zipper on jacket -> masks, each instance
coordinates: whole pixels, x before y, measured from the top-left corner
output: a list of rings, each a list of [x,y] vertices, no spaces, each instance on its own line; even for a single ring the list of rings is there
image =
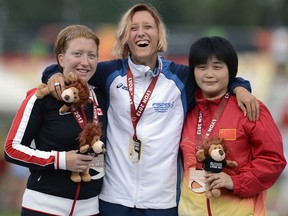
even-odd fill
[[[138,190],[139,176],[139,165],[140,161],[137,161],[139,162],[135,164],[135,172],[136,170],[135,177],[136,175],[135,184],[135,192],[134,203],[134,207],[137,208],[138,200],[138,192],[139,188]]]
[[[138,161],[135,165],[135,177],[136,175],[135,184],[135,192],[134,203],[134,207],[137,208],[138,206],[138,195],[139,189],[138,184],[139,186],[140,172],[140,164],[142,160],[143,162],[143,153],[142,155],[143,149],[143,145],[140,147],[142,148],[141,151],[140,161]],[[149,85],[152,80],[150,76],[148,76],[149,71],[148,71],[146,72],[145,72],[144,76],[142,75],[139,79],[138,77],[138,81],[140,80],[141,83],[144,83],[144,85],[139,88],[139,85],[137,92],[141,89],[140,101],[143,96]],[[143,125],[145,125],[145,123],[140,124],[142,123],[139,123],[137,126],[138,136],[142,136]],[[142,120],[142,122],[144,121],[145,117],[143,114],[141,118]],[[135,106],[138,106],[140,102],[139,100],[139,103],[135,104]],[[136,84],[134,88],[136,89]],[[142,141],[144,140],[139,139]],[[136,93],[136,90],[135,91]]]

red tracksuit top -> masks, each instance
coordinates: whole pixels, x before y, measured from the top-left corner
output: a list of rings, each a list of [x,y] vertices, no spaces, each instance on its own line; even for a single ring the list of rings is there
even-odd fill
[[[226,159],[236,161],[239,167],[233,168],[224,168],[224,172],[228,173],[232,178],[234,186],[234,190],[230,191],[222,189],[222,193],[221,197],[211,199],[207,201],[204,193],[196,194],[187,186],[189,181],[189,172],[190,168],[195,168],[196,164],[195,151],[195,139],[199,108],[203,114],[203,123],[202,134],[205,134],[210,124],[213,114],[221,99],[210,101],[203,98],[199,90],[196,94],[197,107],[188,113],[185,122],[180,147],[183,155],[184,173],[179,209],[179,215],[201,215],[210,212],[212,216],[219,215],[237,215],[237,213],[241,215],[247,215],[243,212],[252,213],[256,215],[265,215],[265,198],[266,190],[272,186],[280,175],[286,164],[283,152],[283,145],[281,135],[269,111],[263,103],[259,101],[260,107],[260,118],[255,122],[249,121],[247,117],[244,117],[243,112],[239,109],[235,96],[231,94],[222,115],[218,120],[210,136],[220,135],[225,138],[225,142],[229,150]],[[237,201],[236,209],[229,206]]]

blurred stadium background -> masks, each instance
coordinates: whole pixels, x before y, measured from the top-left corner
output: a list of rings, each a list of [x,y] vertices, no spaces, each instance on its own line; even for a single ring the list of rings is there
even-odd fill
[[[253,94],[267,105],[282,133],[287,158],[288,152],[288,17],[288,0],[282,0],[204,0],[176,0],[152,0],[148,1],[126,0],[29,0],[22,1],[12,0],[0,0],[0,145],[0,215],[6,216],[19,215],[20,204],[28,173],[27,169],[15,165],[7,164],[3,159],[3,146],[10,126],[16,111],[28,90],[40,83],[41,74],[45,67],[56,62],[53,53],[53,44],[58,31],[68,24],[85,24],[95,30],[100,38],[100,61],[112,59],[111,51],[114,40],[115,27],[120,17],[128,7],[136,3],[143,2],[149,3],[155,6],[163,17],[168,29],[169,50],[161,55],[180,63],[187,64],[189,47],[195,40],[202,36],[220,35],[226,37],[237,49],[239,56],[239,70],[238,75],[250,81],[253,89]],[[268,193],[267,204],[270,216],[288,216],[287,203],[288,173],[287,169]]]

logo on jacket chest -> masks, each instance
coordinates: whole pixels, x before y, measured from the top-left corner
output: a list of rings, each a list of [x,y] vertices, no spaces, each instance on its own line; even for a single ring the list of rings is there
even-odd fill
[[[155,112],[164,113],[168,111],[170,109],[174,107],[174,102],[166,102],[158,103],[154,102],[152,105],[153,108]]]
[[[118,89],[122,89],[128,91],[128,87],[123,84],[124,83],[120,83],[115,87]]]
[[[154,111],[155,112],[159,113],[163,113],[168,112],[168,110],[174,107],[174,102],[153,102],[152,100],[152,107]],[[122,83],[120,83],[115,87],[118,89],[122,89],[128,91],[128,86],[126,86]],[[148,97],[148,93],[149,94],[152,92],[147,92],[145,96],[144,95],[144,100]],[[147,107],[148,109],[148,106]]]

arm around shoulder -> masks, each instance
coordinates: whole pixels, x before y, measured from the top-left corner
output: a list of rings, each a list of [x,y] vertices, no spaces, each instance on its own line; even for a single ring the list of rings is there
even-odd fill
[[[42,74],[42,79],[41,77],[42,82],[47,84],[48,81],[50,77],[56,73],[57,73],[61,72],[57,64],[53,64],[49,66],[45,68],[45,69]]]
[[[259,110],[259,104],[256,97],[255,96],[251,94],[251,86],[249,81],[243,79],[238,77],[234,79],[234,81],[231,85],[229,91],[236,94],[237,102],[239,107],[243,112],[244,116],[248,115],[249,120],[255,122],[259,117],[260,108]]]

